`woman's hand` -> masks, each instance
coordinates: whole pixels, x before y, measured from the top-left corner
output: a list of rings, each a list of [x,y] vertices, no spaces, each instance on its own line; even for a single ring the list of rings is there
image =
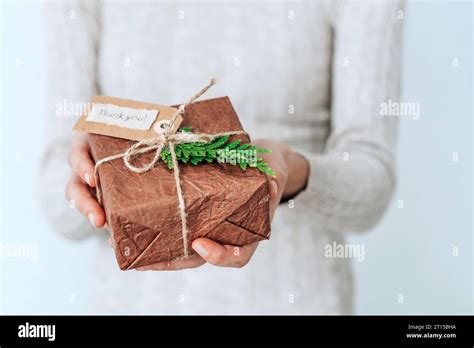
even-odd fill
[[[73,201],[75,206],[82,214],[88,218],[94,227],[103,227],[106,223],[104,211],[93,194],[93,189],[96,185],[94,178],[94,163],[91,157],[87,135],[78,133],[74,137],[69,156],[69,163],[73,170],[69,179],[66,189],[66,196],[69,201]],[[270,219],[272,220],[276,209],[282,197],[290,197],[299,191],[305,186],[309,170],[309,165],[305,159],[291,150],[287,145],[267,140],[258,140],[253,143],[259,147],[269,149],[272,153],[260,154],[277,175],[271,179],[269,194]],[[242,267],[247,264],[258,246],[258,242],[242,246],[223,245],[206,238],[200,238],[193,241],[192,247],[198,254],[184,260],[177,260],[157,263],[140,268],[136,270],[174,270],[198,267],[207,262],[214,265],[224,267]],[[109,245],[114,246],[112,235],[109,239]]]
[[[66,188],[66,197],[84,216],[88,218],[91,223],[94,227],[103,227],[106,221],[104,211],[97,201],[93,193],[93,189],[96,184],[94,178],[94,163],[91,157],[88,139],[86,134],[76,133],[73,138],[68,160],[72,170]]]
[[[309,166],[306,160],[301,156],[292,151],[289,147],[283,144],[265,140],[259,140],[252,143],[258,146],[271,150],[271,153],[261,155],[268,164],[274,171],[277,176],[270,181],[269,203],[270,207],[270,219],[272,220],[276,209],[282,197],[289,197],[300,191],[306,184],[307,178],[309,174]],[[158,263],[140,268],[136,270],[176,270],[186,268],[193,268],[198,267],[207,262],[217,266],[226,267],[235,267],[239,268],[245,266],[250,260],[258,245],[258,242],[242,246],[223,245],[206,238],[200,238],[193,241],[192,248],[199,254],[184,260],[180,260]]]

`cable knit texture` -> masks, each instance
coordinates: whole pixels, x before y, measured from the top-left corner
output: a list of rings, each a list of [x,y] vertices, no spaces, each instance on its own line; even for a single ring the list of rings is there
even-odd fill
[[[343,242],[346,232],[368,230],[379,220],[388,203],[395,184],[394,151],[396,136],[396,119],[380,115],[381,102],[398,99],[398,79],[402,5],[398,2],[235,2],[67,2],[47,4],[50,77],[50,106],[47,122],[48,136],[51,140],[43,161],[41,192],[46,214],[57,231],[71,238],[81,238],[97,233],[80,214],[69,208],[62,195],[69,171],[66,160],[71,129],[78,116],[57,115],[57,104],[67,102],[87,102],[95,93],[170,105],[182,102],[213,76],[220,82],[206,97],[229,95],[246,130],[255,138],[268,138],[287,143],[309,159],[311,170],[307,188],[293,200],[280,206],[273,223],[271,240],[261,243],[250,263],[242,269],[227,269],[206,265],[200,268],[175,272],[120,272],[103,233],[97,239],[96,261],[92,261],[90,311],[100,313],[350,313],[352,309],[352,285],[349,258],[325,258],[325,245]]]

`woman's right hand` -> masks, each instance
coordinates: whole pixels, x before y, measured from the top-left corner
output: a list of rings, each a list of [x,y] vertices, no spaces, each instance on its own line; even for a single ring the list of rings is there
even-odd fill
[[[95,165],[90,153],[90,148],[87,134],[80,133],[76,133],[73,138],[72,145],[69,154],[68,161],[72,171],[67,184],[65,193],[68,201],[88,219],[94,227],[102,227],[106,224],[105,212],[96,200],[93,188],[97,185],[94,178],[94,167]]]

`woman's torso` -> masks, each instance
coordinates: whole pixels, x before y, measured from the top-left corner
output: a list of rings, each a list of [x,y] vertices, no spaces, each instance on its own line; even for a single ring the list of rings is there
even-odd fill
[[[329,3],[238,3],[195,2],[185,3],[105,3],[102,8],[98,79],[101,94],[164,104],[179,104],[197,91],[212,76],[220,82],[205,98],[223,95],[229,96],[247,132],[254,138],[268,138],[318,153],[322,152],[330,130],[330,107],[332,43]],[[200,268],[176,272],[119,272],[111,250],[102,239],[94,270],[98,280],[92,295],[95,312],[137,313],[342,313],[351,311],[352,285],[348,260],[325,258],[324,247],[334,241],[342,243],[344,238],[337,232],[313,223],[310,212],[296,200],[280,205],[273,223],[271,240],[261,243],[250,263],[242,269],[224,269],[206,265]]]

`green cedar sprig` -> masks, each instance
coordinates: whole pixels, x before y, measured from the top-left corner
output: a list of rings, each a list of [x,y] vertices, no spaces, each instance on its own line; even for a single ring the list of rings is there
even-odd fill
[[[258,147],[249,143],[242,144],[240,139],[228,143],[229,135],[218,137],[209,143],[199,142],[180,144],[175,145],[175,152],[178,161],[186,164],[190,163],[196,165],[203,162],[210,163],[216,162],[225,163],[232,165],[239,165],[243,171],[250,167],[255,168],[270,176],[275,177],[275,173],[262,158],[257,155],[259,153],[270,153],[270,150]],[[173,168],[172,158],[168,146],[161,151],[161,160],[166,164],[169,169]],[[184,127],[179,130],[182,132],[192,132],[191,127]]]

